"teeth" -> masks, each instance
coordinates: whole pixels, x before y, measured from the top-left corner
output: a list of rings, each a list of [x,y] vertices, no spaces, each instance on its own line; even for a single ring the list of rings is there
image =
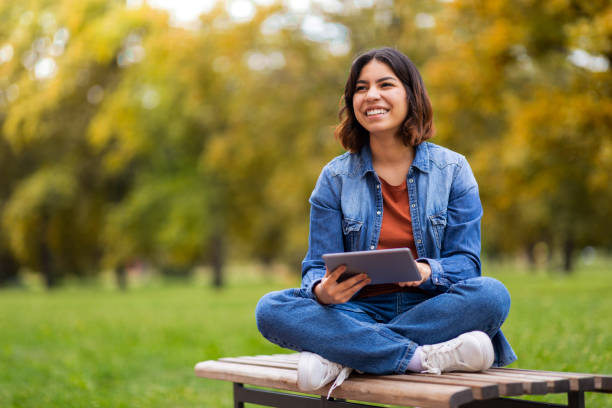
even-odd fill
[[[375,110],[370,110],[365,113],[369,116],[374,115],[387,113],[385,109],[373,109]]]

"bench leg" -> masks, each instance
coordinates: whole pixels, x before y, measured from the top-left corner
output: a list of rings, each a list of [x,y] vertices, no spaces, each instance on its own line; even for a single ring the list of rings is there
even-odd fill
[[[233,386],[234,404],[234,408],[244,408],[244,403],[240,398],[240,393],[241,389],[244,389],[243,384],[238,383],[234,383]]]
[[[569,392],[568,393],[568,408],[585,408],[585,403],[584,392],[578,391],[571,391]]]
[[[281,408],[380,408],[373,406],[364,404],[352,403],[339,399],[337,400],[332,398],[328,400],[324,397],[315,397],[251,388],[246,388],[242,383],[234,383],[233,389],[234,391],[234,408],[244,408],[245,403]]]

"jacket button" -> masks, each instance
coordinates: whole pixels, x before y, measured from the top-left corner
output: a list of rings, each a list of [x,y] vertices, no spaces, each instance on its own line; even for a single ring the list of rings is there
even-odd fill
[[[381,211],[377,211],[376,214],[379,215],[381,214]]]
[[[370,245],[370,249],[373,250],[376,248],[372,245],[371,247]]]
[[[413,183],[414,181],[413,177],[412,179],[411,177],[408,181],[410,182],[408,183]]]
[[[417,241],[418,244],[421,244],[422,241],[419,239]]]

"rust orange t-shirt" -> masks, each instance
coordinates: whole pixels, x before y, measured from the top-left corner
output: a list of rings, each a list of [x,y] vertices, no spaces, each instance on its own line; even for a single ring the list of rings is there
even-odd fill
[[[381,184],[381,190],[383,198],[383,216],[378,245],[378,249],[404,248],[409,248],[416,260],[417,256],[416,246],[414,242],[410,210],[409,196],[405,179],[402,185],[394,186],[386,182],[384,179],[380,178]],[[416,291],[415,288],[403,288],[395,284],[366,285],[359,293],[357,298],[361,298],[402,291]]]
[[[414,242],[411,219],[409,198],[406,181],[405,179],[402,185],[394,186],[390,184],[380,177],[383,200],[383,216],[378,245],[378,249],[383,249],[400,248],[405,247],[411,250],[413,257],[416,257],[416,248]]]

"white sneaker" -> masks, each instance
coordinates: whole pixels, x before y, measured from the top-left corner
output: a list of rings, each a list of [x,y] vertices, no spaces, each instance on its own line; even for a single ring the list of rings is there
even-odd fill
[[[432,345],[425,345],[421,347],[423,353],[422,360],[423,373],[427,373],[440,374],[441,372],[460,371],[464,371],[473,372],[485,370],[492,366],[494,358],[494,351],[490,338],[484,332],[478,331],[472,331],[445,342]]]
[[[336,380],[330,389],[328,395],[328,399],[332,391],[342,383],[350,374],[352,369],[330,361],[316,354],[308,352],[302,352],[298,363],[297,380],[297,385],[300,390],[306,392],[316,390],[323,387],[335,379]]]

